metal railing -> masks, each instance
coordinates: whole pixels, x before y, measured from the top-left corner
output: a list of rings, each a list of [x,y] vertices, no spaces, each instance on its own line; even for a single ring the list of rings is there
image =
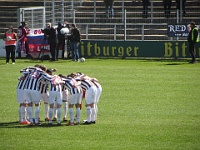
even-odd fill
[[[90,6],[89,10],[78,8],[85,0],[67,1],[63,0],[59,1],[50,0],[46,0],[44,4],[45,8],[46,14],[45,13],[46,22],[52,22],[53,25],[57,25],[58,22],[66,21],[70,23],[76,23],[81,30],[83,39],[120,40],[177,40],[177,38],[171,38],[167,36],[167,25],[180,23],[187,24],[192,21],[194,21],[198,23],[199,19],[200,12],[196,12],[192,9],[189,11],[186,10],[186,17],[179,18],[178,12],[176,8],[172,7],[170,15],[167,17],[165,17],[163,9],[153,9],[153,7],[149,7],[148,12],[148,18],[143,18],[142,10],[142,6],[137,6],[138,10],[128,9],[129,10],[122,9],[126,6],[121,7],[115,6],[114,9],[114,18],[106,18],[105,7],[101,6],[97,8]],[[12,24],[16,29],[18,25],[16,24],[17,16],[13,18],[13,14],[16,14],[16,11],[11,12],[5,11],[6,12],[1,11],[1,16],[4,16],[3,21],[6,24]],[[34,20],[40,20],[41,15],[36,14],[34,17]],[[186,38],[178,38],[183,40]],[[153,5],[152,1],[150,5]]]

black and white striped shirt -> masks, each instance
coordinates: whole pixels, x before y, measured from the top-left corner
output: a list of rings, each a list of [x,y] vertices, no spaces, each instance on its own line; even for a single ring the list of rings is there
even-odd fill
[[[61,86],[60,81],[62,81],[60,77],[58,75],[54,75],[54,77],[53,75],[51,80],[47,79],[50,81],[50,91],[60,91],[58,92],[62,91],[62,87]]]
[[[89,77],[86,78],[86,75],[82,74],[83,75],[79,75],[76,79],[77,81],[81,81],[81,85],[80,85],[83,90],[88,90],[90,87],[95,86],[92,81],[91,81]]]
[[[38,89],[42,95],[42,93],[47,93],[48,89],[48,85],[49,85],[47,80],[43,79],[39,82]]]
[[[74,94],[83,92],[82,91],[82,90],[80,86],[75,84],[77,84],[77,81],[74,79],[70,77],[66,78],[63,79],[63,80],[65,83],[65,85],[69,91],[71,95]]]
[[[27,70],[25,69],[27,68],[23,69],[19,72],[23,74],[23,76],[18,79],[19,81],[18,86],[17,84],[17,89],[22,89],[23,91],[26,87],[26,85],[28,81],[28,76],[29,75],[25,74]],[[23,78],[23,79],[20,78],[24,77]]]
[[[42,69],[31,67],[33,68],[28,68],[28,80],[27,84],[26,89],[33,90],[37,90],[38,92],[39,88],[38,90],[39,86],[38,86],[39,84],[41,79],[45,78],[46,80],[50,81],[52,80],[52,76],[49,75],[41,70]]]

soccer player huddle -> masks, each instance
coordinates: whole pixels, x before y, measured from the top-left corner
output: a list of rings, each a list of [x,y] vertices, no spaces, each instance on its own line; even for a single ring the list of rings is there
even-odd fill
[[[63,75],[61,74],[57,75],[53,73],[57,71],[57,69],[49,69],[44,65],[39,65],[37,64],[33,67],[28,67],[21,70],[20,72],[22,75],[18,78],[19,82],[17,88],[17,100],[20,105],[18,110],[19,114],[19,120],[21,125],[28,125],[32,126],[34,125],[38,126],[41,125],[40,120],[40,107],[42,100],[44,103],[45,121],[48,121],[49,126],[53,125],[53,121],[57,121],[57,125],[60,126],[61,124],[62,109],[64,110],[64,114],[63,121],[68,121],[66,125],[69,126],[84,124],[87,125],[96,123],[98,110],[97,104],[99,101],[100,96],[102,92],[102,88],[97,79],[84,74],[80,72],[74,72],[68,75]],[[82,100],[85,99],[85,102],[87,119],[82,122],[81,124],[80,115],[81,117]],[[70,121],[67,120],[67,113],[69,113]]]

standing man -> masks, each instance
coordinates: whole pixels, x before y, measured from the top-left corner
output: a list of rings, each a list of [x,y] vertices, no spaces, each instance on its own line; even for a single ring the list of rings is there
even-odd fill
[[[164,7],[165,17],[169,18],[170,17],[170,13],[172,0],[163,0]]]
[[[182,0],[182,11],[184,18],[186,15],[185,6],[186,0]],[[176,0],[176,7],[179,11],[179,16],[181,12],[180,11],[180,0]]]
[[[147,18],[148,16],[148,6],[150,5],[150,1],[148,0],[142,0],[143,6],[143,18]]]
[[[53,28],[51,23],[47,23],[47,29],[45,34],[48,40],[48,44],[50,45],[51,61],[55,61],[56,59],[55,58],[56,44],[56,30]]]
[[[27,40],[26,37],[28,33],[29,35],[29,31],[30,31],[28,27],[26,27],[27,23],[23,21],[22,23],[21,21],[21,26],[18,27],[18,34],[17,32],[18,40],[18,46],[17,50],[19,59],[21,56],[21,51],[27,52],[26,53],[27,56],[29,51]]]
[[[11,54],[12,64],[15,64],[15,56],[16,42],[17,38],[15,32],[14,33],[13,28],[11,25],[8,30],[5,34],[4,41],[5,41],[6,57],[6,64],[10,63],[9,62],[10,56]]]
[[[81,41],[81,35],[80,30],[75,26],[77,25],[73,24],[71,26],[71,32],[70,41],[72,53],[72,61],[78,61],[79,57],[79,54],[78,47]]]
[[[58,44],[56,50],[56,60],[58,60],[59,50],[60,46],[62,46],[62,59],[64,59],[65,44],[65,35],[61,33],[61,29],[65,27],[59,22],[58,25],[57,30],[57,34]]]
[[[114,0],[104,0],[104,2],[106,10],[106,16],[108,19],[110,15],[112,19],[114,16],[114,11],[113,7],[114,3]]]
[[[194,52],[195,45],[198,41],[199,43],[199,36],[197,25],[196,27],[195,22],[191,22],[190,25],[191,29],[188,36],[189,48],[189,52],[191,55],[192,59],[190,63],[195,63],[196,61],[195,53]]]

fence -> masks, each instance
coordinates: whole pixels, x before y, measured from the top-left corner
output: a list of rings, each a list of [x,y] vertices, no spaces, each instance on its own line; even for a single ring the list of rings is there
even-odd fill
[[[84,0],[76,0],[78,1],[68,0],[44,0],[45,14],[46,19],[45,22],[50,22],[54,25],[57,25],[58,22],[66,21],[70,23],[76,23],[81,30],[83,39],[118,40],[185,40],[185,38],[171,38],[167,36],[167,24],[176,24],[182,22],[183,24],[187,24],[192,21],[194,21],[198,23],[199,19],[200,12],[192,8],[197,8],[194,6],[186,7],[186,17],[179,18],[178,12],[175,6],[173,4],[170,14],[168,18],[165,17],[163,8],[161,0],[158,7],[152,3],[150,4],[154,6],[149,6],[147,18],[143,18],[142,11],[142,7],[141,2],[133,7],[132,1],[127,1],[124,4],[123,1],[116,1],[114,7],[114,18],[106,18],[105,11],[105,7],[102,2],[98,1],[97,7],[94,5],[95,1],[91,1],[90,5],[86,5]],[[1,9],[1,27],[6,26],[6,30],[9,25],[18,26],[16,23],[18,18],[12,15],[17,15],[16,10],[3,12]],[[33,17],[33,21],[40,20],[42,13],[33,13]],[[1,28],[1,35],[5,30],[5,28]],[[32,14],[32,12],[30,12],[30,17]],[[199,4],[197,1],[195,4]],[[126,8],[126,12],[125,9],[122,8]],[[5,21],[5,25],[3,24]]]
[[[127,23],[127,24],[122,23],[118,24],[112,24],[106,23],[108,24],[96,23],[92,23],[90,24],[81,25],[83,24],[77,24],[77,26],[81,28],[80,29],[82,34],[82,39],[91,40],[114,40],[119,41],[117,40],[126,41],[150,41],[154,40],[161,41],[172,41],[183,40],[187,40],[187,37],[168,37],[168,32],[167,34],[168,28],[168,24],[165,23],[163,24],[136,24]]]

